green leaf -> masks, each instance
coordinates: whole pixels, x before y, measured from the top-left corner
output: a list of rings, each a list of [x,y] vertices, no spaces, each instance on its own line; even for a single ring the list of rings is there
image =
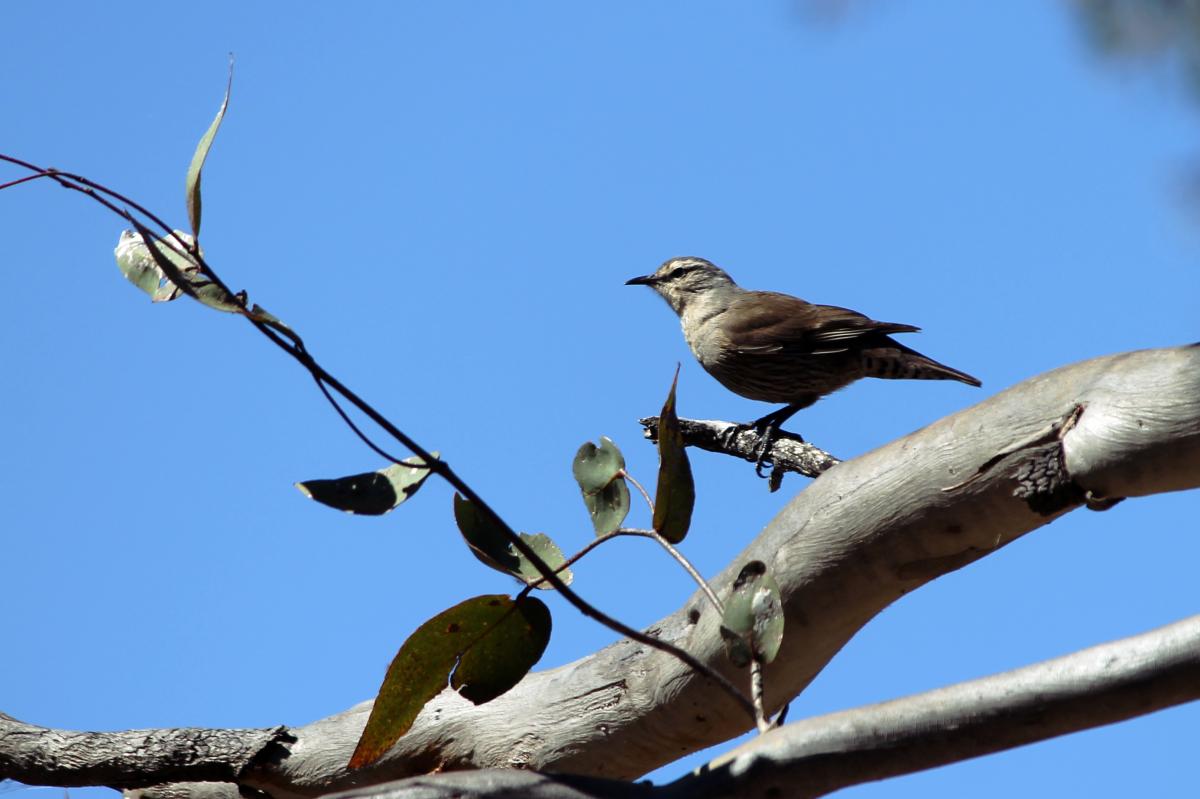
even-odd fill
[[[454,499],[454,514],[459,529],[471,550],[480,561],[491,568],[512,575],[526,584],[545,589],[551,588],[531,561],[515,549],[497,521],[484,514],[473,503],[456,493]],[[559,569],[566,561],[561,549],[544,533],[519,533],[520,538],[553,570]],[[559,578],[567,585],[574,579],[571,571],[565,568],[557,572]]]
[[[181,292],[217,310],[236,313],[242,311],[245,301],[245,294],[231,295],[202,273],[199,264],[188,254],[178,251],[178,245],[171,239],[156,239],[137,219],[129,217],[137,232],[136,237],[139,241],[130,245],[136,248],[138,244],[145,249],[166,280],[178,291],[172,290],[166,299],[174,299]],[[122,235],[122,242],[131,235],[126,230]],[[165,287],[159,291],[167,292]]]
[[[558,570],[566,561],[564,554],[555,542],[545,533],[531,533],[519,532],[519,537],[553,570]],[[533,564],[523,555],[516,553],[521,563],[520,572],[516,576],[527,584],[542,590],[553,590],[553,586],[547,582]],[[557,576],[566,586],[573,582],[573,573],[568,567],[557,571]]]
[[[169,280],[139,233],[127,230],[122,232],[114,252],[118,267],[127,279],[150,296],[153,302],[166,302],[176,299],[182,292],[173,282]],[[180,273],[197,270],[198,266],[190,255],[180,249],[179,244],[170,238],[157,239],[160,253],[169,260],[175,270]],[[190,245],[193,240],[189,235],[180,231],[174,231]]]
[[[354,514],[371,515],[382,515],[396,508],[418,490],[431,473],[420,457],[414,456],[380,470],[334,479],[321,479],[298,482],[294,485],[308,497],[325,505]],[[432,452],[433,457],[437,458],[439,453]]]
[[[480,639],[463,654],[450,680],[450,686],[476,705],[486,703],[508,691],[537,663],[549,641],[552,623],[548,607],[536,597],[527,596],[514,605],[513,612],[499,620],[492,631]]]
[[[524,677],[543,654],[551,633],[551,617],[545,604],[533,597],[523,597],[518,603],[504,594],[480,596],[468,599],[428,620],[408,637],[390,664],[361,737],[348,765],[352,770],[375,763],[409,729],[422,708],[449,685],[475,704],[485,703],[506,692]]]
[[[784,630],[784,618],[779,587],[762,561],[752,560],[743,567],[735,581],[722,618],[721,634],[726,644],[727,653],[736,666],[745,666],[753,657],[769,664],[778,654]]]
[[[622,474],[625,464],[622,453],[608,437],[601,437],[599,448],[588,441],[580,447],[574,459],[572,468],[597,535],[604,535],[620,527],[630,510],[630,496],[628,487]]]
[[[475,556],[482,562],[496,570],[515,575],[519,574],[520,558],[512,549],[511,545],[499,525],[479,511],[473,503],[456,493],[454,497],[454,514],[458,528]]]
[[[729,660],[738,668],[743,668],[751,663],[753,654],[749,644],[742,636],[722,624],[719,629]]]
[[[676,390],[679,368],[677,367],[670,391],[659,417],[658,442],[660,461],[652,526],[668,541],[673,544],[681,542],[688,532],[695,500],[695,492],[693,476],[676,415]]]
[[[290,330],[283,322],[276,317],[257,304],[254,304],[250,312],[250,316],[255,320],[273,327]]]
[[[631,501],[628,487],[624,478],[613,480],[608,486],[593,494],[584,494],[583,499],[593,524],[597,536],[605,535],[619,528],[629,513]]]
[[[599,448],[590,442],[586,442],[579,448],[572,465],[573,474],[585,494],[593,493],[603,488],[616,478],[625,465],[623,455],[609,437],[601,436]]]
[[[231,92],[233,73],[233,64],[231,58],[226,91],[223,101],[214,119],[198,144],[186,174],[185,187],[185,199],[189,221],[194,235],[198,238],[200,228],[202,211],[201,188],[202,169],[215,137],[219,129],[228,106]]]

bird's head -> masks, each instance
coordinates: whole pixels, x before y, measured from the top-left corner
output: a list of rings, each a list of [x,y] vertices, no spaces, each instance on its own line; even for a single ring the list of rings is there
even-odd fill
[[[736,288],[736,284],[727,273],[706,259],[691,256],[673,258],[666,261],[652,274],[632,278],[626,281],[626,285],[646,285],[657,291],[679,315],[691,303],[709,298],[720,298],[728,291]]]

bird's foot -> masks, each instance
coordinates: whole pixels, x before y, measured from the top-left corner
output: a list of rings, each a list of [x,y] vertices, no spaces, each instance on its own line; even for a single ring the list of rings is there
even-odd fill
[[[754,422],[732,424],[721,434],[720,443],[723,448],[732,452],[738,452],[736,445],[738,436],[743,432],[754,431],[760,436],[760,440],[754,461],[756,474],[760,477],[768,477],[762,471],[764,466],[772,463],[765,458],[771,442],[771,435],[774,429],[774,424],[768,421],[765,425],[761,419]]]
[[[780,430],[778,426],[779,422],[772,419],[765,419],[749,424],[751,428],[758,432],[761,438],[755,462],[755,472],[758,477],[768,479],[772,475],[764,474],[763,470],[765,466],[774,466],[774,461],[766,457]],[[792,433],[788,434],[795,437],[800,443],[804,443],[804,439],[800,435]]]
[[[763,467],[768,464],[773,465],[773,461],[768,460],[766,456],[772,442],[772,438],[776,430],[774,422],[769,422],[760,429],[757,424],[755,427],[756,431],[761,435],[761,440],[755,462],[755,473],[760,478],[766,478],[769,476],[763,472]]]
[[[719,441],[721,446],[726,450],[735,451],[736,440],[741,433],[747,431],[756,429],[753,423],[733,423],[723,432],[720,435]]]
[[[764,468],[773,467],[775,463],[767,456],[780,429],[779,425],[795,412],[789,407],[750,422],[732,424],[722,433],[720,439],[721,446],[732,453],[739,453],[736,447],[737,438],[742,432],[754,431],[759,437],[753,461],[756,475],[761,478],[770,479],[770,475],[764,472]],[[790,434],[802,443],[803,438],[795,434]]]

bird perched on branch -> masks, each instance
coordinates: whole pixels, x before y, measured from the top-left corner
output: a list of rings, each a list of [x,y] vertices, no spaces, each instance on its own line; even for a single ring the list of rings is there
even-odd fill
[[[981,386],[979,379],[940,363],[892,339],[889,334],[915,332],[920,329],[912,325],[876,321],[858,312],[835,306],[819,305],[782,293],[744,290],[725,271],[701,257],[681,257],[667,260],[653,273],[628,280],[626,285],[645,285],[655,290],[679,316],[686,341],[699,363],[726,388],[746,398],[786,405],[750,424],[765,436],[758,462],[760,468],[771,432],[799,410],[861,378],[956,380],[974,386]]]

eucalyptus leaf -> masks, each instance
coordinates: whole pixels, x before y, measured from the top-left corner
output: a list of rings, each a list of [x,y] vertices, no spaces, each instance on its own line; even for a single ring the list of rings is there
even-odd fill
[[[538,599],[527,595],[518,602],[503,594],[476,596],[444,611],[424,623],[408,637],[389,666],[367,722],[348,766],[353,770],[375,763],[411,726],[421,709],[449,684],[467,699],[478,705],[503,694],[523,678],[542,655],[550,638],[551,622],[548,607]]]
[[[176,299],[182,292],[166,275],[140,234],[133,231],[127,230],[122,232],[114,252],[117,265],[127,279],[150,296],[153,302],[166,302]],[[162,255],[170,260],[175,270],[182,274],[198,270],[198,266],[189,254],[182,250],[176,240],[169,238],[156,239]],[[193,241],[191,236],[180,231],[174,232],[190,245]]]
[[[229,104],[233,75],[233,66],[231,58],[226,90],[222,103],[214,119],[198,144],[188,168],[185,183],[185,199],[189,221],[194,235],[198,238],[200,229],[202,210],[201,187],[202,169]]]
[[[694,481],[676,412],[676,389],[679,370],[677,366],[672,385],[659,417],[658,444],[660,459],[652,526],[668,541],[673,544],[681,542],[688,532],[695,500]]]
[[[752,560],[742,568],[732,587],[731,593],[725,604],[721,630],[729,657],[737,665],[746,665],[746,652],[766,663],[773,661],[779,651],[784,629],[784,618],[779,586],[762,561]],[[733,643],[734,639],[741,643]]]
[[[539,660],[549,641],[552,625],[550,611],[542,601],[532,596],[527,596],[512,604],[512,611],[498,620],[493,627],[463,654],[450,679],[450,686],[474,704],[483,704],[505,693],[520,681]]]
[[[751,663],[753,655],[750,645],[742,636],[722,624],[719,631],[725,646],[727,656],[733,665],[739,668],[743,668]]]
[[[572,470],[597,535],[604,535],[620,527],[627,516],[630,508],[630,492],[623,476],[625,464],[622,453],[608,437],[601,437],[599,448],[591,442],[585,442],[579,449],[573,461]]]
[[[599,448],[591,442],[585,442],[578,450],[572,465],[573,474],[581,489],[586,495],[602,489],[618,476],[625,466],[623,455],[612,440],[602,435]]]
[[[519,552],[509,540],[499,523],[484,513],[471,502],[456,493],[454,497],[454,513],[457,525],[473,554],[485,565],[515,577],[526,584],[545,589],[552,588],[531,561]],[[557,570],[565,564],[566,560],[560,548],[544,533],[519,533],[520,538],[552,569]],[[557,572],[559,579],[568,584],[572,581],[573,575],[570,570],[565,568]]]
[[[245,294],[231,295],[203,273],[198,262],[188,254],[178,250],[178,244],[172,239],[157,239],[135,218],[131,218],[138,241],[129,245],[135,248],[140,244],[149,255],[167,282],[159,291],[170,294],[164,299],[174,299],[181,292],[217,310],[228,312],[241,312],[245,303]],[[122,233],[122,242],[130,235],[128,230]],[[170,292],[166,289],[167,284],[174,284]],[[134,249],[135,254],[141,251]]]
[[[368,515],[382,515],[397,507],[414,494],[420,488],[431,473],[420,457],[415,456],[379,470],[333,479],[320,479],[298,482],[294,485],[309,498],[333,508],[355,514]],[[437,458],[439,453],[434,452],[432,457]]]
[[[630,510],[631,500],[629,488],[623,478],[617,478],[595,493],[582,495],[597,536],[605,535],[621,527]]]

